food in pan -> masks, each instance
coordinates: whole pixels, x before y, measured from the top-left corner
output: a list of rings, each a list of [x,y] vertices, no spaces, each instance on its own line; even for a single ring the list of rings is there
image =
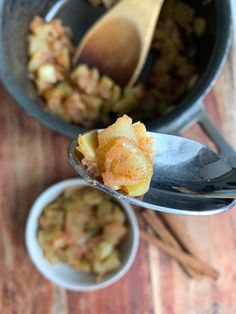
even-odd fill
[[[71,29],[62,25],[61,20],[46,21],[36,15],[31,22],[29,28],[30,33],[28,37],[28,53],[29,57],[28,68],[29,76],[35,84],[37,91],[44,101],[46,109],[70,123],[81,125],[90,128],[99,124],[105,126],[110,124],[118,117],[128,113],[136,121],[140,120],[145,121],[150,120],[154,117],[160,117],[174,108],[185,94],[197,81],[199,74],[199,70],[196,64],[197,60],[197,40],[205,35],[206,21],[197,14],[191,6],[183,1],[175,0],[166,0],[162,9],[153,40],[151,50],[155,60],[152,71],[145,82],[139,80],[134,86],[122,87],[105,75],[99,72],[98,68],[90,68],[85,64],[73,65],[73,59],[75,48],[72,43],[73,38]],[[90,0],[91,5],[95,6],[102,5],[107,9],[119,1],[115,0]]]

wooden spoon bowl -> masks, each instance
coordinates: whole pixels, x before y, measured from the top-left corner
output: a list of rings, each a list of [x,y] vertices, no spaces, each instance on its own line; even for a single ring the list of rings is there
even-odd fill
[[[142,69],[148,54],[157,20],[164,1],[165,0],[148,0],[144,1],[128,0],[124,0],[120,2],[111,10],[96,22],[95,24],[86,34],[78,48],[75,58],[75,63],[85,63],[89,65],[98,67],[102,74],[106,74],[119,84],[123,86],[128,85],[132,85],[138,77]]]

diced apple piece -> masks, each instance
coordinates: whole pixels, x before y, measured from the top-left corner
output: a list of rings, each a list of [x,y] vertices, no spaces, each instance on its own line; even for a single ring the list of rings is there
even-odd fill
[[[57,63],[65,69],[69,70],[70,68],[70,58],[69,49],[65,47],[59,51],[56,56],[56,59]]]
[[[38,79],[36,79],[35,82],[37,89],[39,93],[39,94],[43,94],[44,93],[52,87],[52,84]]]
[[[95,95],[97,94],[98,86],[99,79],[100,77],[98,69],[94,68],[90,70],[87,65],[83,64],[78,65],[76,68],[73,72],[72,71],[71,78],[82,91],[89,95]]]
[[[38,78],[42,81],[46,82],[47,83],[56,83],[57,81],[57,75],[56,70],[54,66],[50,64],[45,64],[38,69],[37,74]]]
[[[83,226],[89,222],[89,217],[86,213],[79,211],[81,212],[79,212],[75,210],[71,210],[66,212],[65,221],[65,227],[64,225],[65,230],[69,235],[70,233],[70,238],[75,240],[79,240],[84,236],[85,232]]]
[[[125,88],[124,92],[124,96],[140,99],[141,98],[144,96],[144,86],[141,84],[138,85],[129,87],[129,86]]]
[[[103,76],[100,81],[100,83],[98,87],[98,92],[101,97],[106,100],[110,100],[112,97],[113,91],[112,91],[114,84],[114,83],[109,77],[105,76]]]
[[[86,104],[89,109],[96,110],[96,111],[99,110],[102,104],[102,100],[99,97],[91,95],[81,94],[81,97],[84,103]]]
[[[112,92],[112,96],[111,100],[112,102],[116,102],[120,100],[121,96],[121,87],[117,85],[114,85]]]
[[[73,90],[70,85],[65,82],[62,82],[51,88],[47,90],[43,94],[43,96],[46,101],[48,107],[50,111],[61,117],[67,121],[71,121],[71,117],[70,117],[66,107],[63,106],[63,103],[67,96],[71,95],[73,92]]]
[[[150,170],[149,174],[145,180],[140,183],[134,185],[124,186],[122,190],[130,196],[134,197],[138,196],[143,195],[148,191],[150,184],[152,176],[152,168],[150,165]]]
[[[114,245],[118,244],[121,240],[127,233],[127,229],[123,224],[116,220],[109,222],[105,225],[105,226],[103,230],[103,235],[102,235],[104,239]]]
[[[138,104],[138,99],[134,97],[126,96],[122,98],[114,105],[113,110],[115,112],[119,112],[117,113],[121,114],[129,112],[135,108]]]
[[[54,32],[53,26],[48,23],[44,23],[40,28],[39,30],[38,28],[38,33],[35,35],[42,39],[46,40],[51,36],[53,36]]]
[[[98,69],[94,68],[90,70],[89,77],[85,78],[84,82],[83,89],[86,94],[90,96],[91,95],[95,95],[97,94],[98,86],[99,81],[100,77]]]
[[[67,96],[63,102],[63,106],[73,120],[73,121],[78,123],[83,122],[87,119],[87,109],[85,105],[82,101],[80,96],[77,92],[73,92],[73,93]]]
[[[113,246],[110,242],[106,241],[101,241],[97,246],[95,249],[95,256],[97,260],[103,260],[109,256],[112,252],[113,250]]]
[[[103,261],[94,260],[93,263],[93,271],[98,275],[97,280],[98,280],[107,273],[108,273],[120,267],[121,265],[121,261],[119,257],[118,253],[116,250],[112,250],[114,251]]]
[[[124,225],[126,220],[126,217],[124,213],[120,208],[118,205],[114,205],[113,208],[112,214],[113,218],[113,220],[117,221]]]
[[[65,31],[63,26],[62,25],[62,21],[59,19],[54,19],[52,20],[46,24],[49,25],[50,25],[51,29],[51,32],[53,36],[53,37],[58,38],[62,39],[60,38],[63,36],[65,36]]]
[[[48,61],[50,57],[48,52],[46,51],[39,51],[35,53],[31,58],[28,65],[28,71],[31,72],[37,71],[40,66],[44,65]]]
[[[144,90],[143,85],[139,84],[139,85],[132,87],[126,87],[124,90],[124,94],[122,98],[116,103],[113,109],[114,112],[118,112],[121,114],[129,112],[132,110],[137,106],[144,95]]]
[[[96,152],[95,154],[96,149],[98,146],[98,134],[96,130],[93,130],[79,136],[78,141],[79,146],[78,149],[83,155],[85,158],[90,160],[92,159],[96,159]]]
[[[38,52],[39,51],[47,51],[49,50],[46,41],[41,39],[36,36],[30,35],[28,38],[29,45],[28,52],[30,56],[31,56]]]
[[[99,70],[96,68],[92,68],[91,71],[91,78],[94,80],[98,81],[100,77]]]
[[[99,97],[92,95],[81,94],[81,98],[83,102],[86,106],[86,107],[90,121],[94,121],[98,119],[99,119],[102,104],[102,100]]]
[[[132,119],[130,118],[126,115],[122,117],[117,119],[115,123],[108,127],[106,129],[99,133],[98,138],[99,146],[102,146],[106,144],[113,139],[119,137],[125,137],[130,140],[136,141],[136,135],[134,129],[132,125]]]
[[[103,223],[108,222],[113,220],[113,211],[114,203],[109,200],[103,200],[99,205],[97,211],[97,218],[100,224]]]
[[[73,260],[72,258],[70,263],[68,260],[68,264],[73,268],[83,272],[89,272],[91,271],[91,267],[89,263],[86,261],[80,260],[77,258],[75,256]]]
[[[44,93],[44,95],[43,95],[47,102],[47,103],[57,101],[59,100],[60,101],[67,96],[71,95],[73,92],[73,90],[71,86],[65,82],[64,82],[57,84],[57,85]]]
[[[106,153],[110,150],[115,143],[116,139],[117,138],[113,138],[112,140],[108,142],[104,145],[100,147],[100,146],[98,147],[96,151],[97,161],[98,166],[100,173],[104,172],[105,170],[105,157]]]
[[[138,138],[146,138],[147,136],[146,132],[146,128],[144,124],[139,121],[139,122],[134,123],[133,126]]]
[[[71,39],[73,37],[73,33],[72,29],[68,26],[63,26],[65,37],[66,35],[67,39]],[[71,43],[68,44],[71,46]]]
[[[71,75],[71,79],[75,82],[80,89],[84,90],[89,82],[90,80],[90,70],[87,65],[83,64],[80,64],[80,65],[76,67],[74,71],[73,71]]]
[[[35,34],[39,33],[41,28],[44,23],[43,19],[41,17],[37,16],[35,16],[31,22],[29,27],[31,32]]]
[[[123,137],[116,139],[115,144],[111,148],[105,155],[105,171],[101,174],[105,185],[115,190],[119,189],[123,186],[136,184],[142,182],[148,175],[149,169],[149,165],[148,161],[142,151],[132,142]]]
[[[193,23],[193,27],[195,34],[199,37],[203,36],[205,34],[206,28],[206,20],[203,18],[195,18]]]
[[[138,122],[133,124],[134,129],[137,136],[137,143],[138,147],[142,150],[149,159],[152,159],[153,153],[153,139],[149,137],[148,136],[146,132],[146,128],[144,124],[140,122]]]

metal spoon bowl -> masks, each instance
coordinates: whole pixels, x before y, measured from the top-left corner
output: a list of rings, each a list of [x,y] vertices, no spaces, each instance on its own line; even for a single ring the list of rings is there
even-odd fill
[[[149,136],[153,137],[156,150],[153,160],[153,175],[148,192],[140,198],[130,197],[120,192],[112,190],[102,184],[97,178],[93,177],[81,163],[82,156],[75,149],[78,140],[74,140],[69,147],[69,160],[76,172],[84,178],[89,183],[106,193],[135,205],[169,213],[195,215],[208,215],[215,214],[226,211],[236,204],[236,168],[232,167],[220,157],[206,146],[195,141],[177,136],[148,132]]]

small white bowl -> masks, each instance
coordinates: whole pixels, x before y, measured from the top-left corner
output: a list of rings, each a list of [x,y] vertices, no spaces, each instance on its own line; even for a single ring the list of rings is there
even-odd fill
[[[139,241],[139,237],[138,226],[136,218],[132,208],[129,204],[119,200],[117,200],[121,205],[127,216],[130,225],[129,232],[121,247],[123,259],[122,267],[104,277],[101,281],[96,282],[93,274],[84,273],[73,269],[67,265],[62,263],[56,264],[51,264],[44,258],[42,250],[38,242],[37,237],[38,220],[42,211],[45,206],[56,198],[66,187],[73,186],[85,186],[87,185],[83,179],[69,179],[53,185],[44,191],[36,200],[32,206],[28,218],[26,226],[25,235],[26,247],[32,261],[40,273],[44,275],[48,279],[58,285],[70,290],[79,291],[90,291],[104,288],[118,281],[130,268],[135,258],[137,252]]]

